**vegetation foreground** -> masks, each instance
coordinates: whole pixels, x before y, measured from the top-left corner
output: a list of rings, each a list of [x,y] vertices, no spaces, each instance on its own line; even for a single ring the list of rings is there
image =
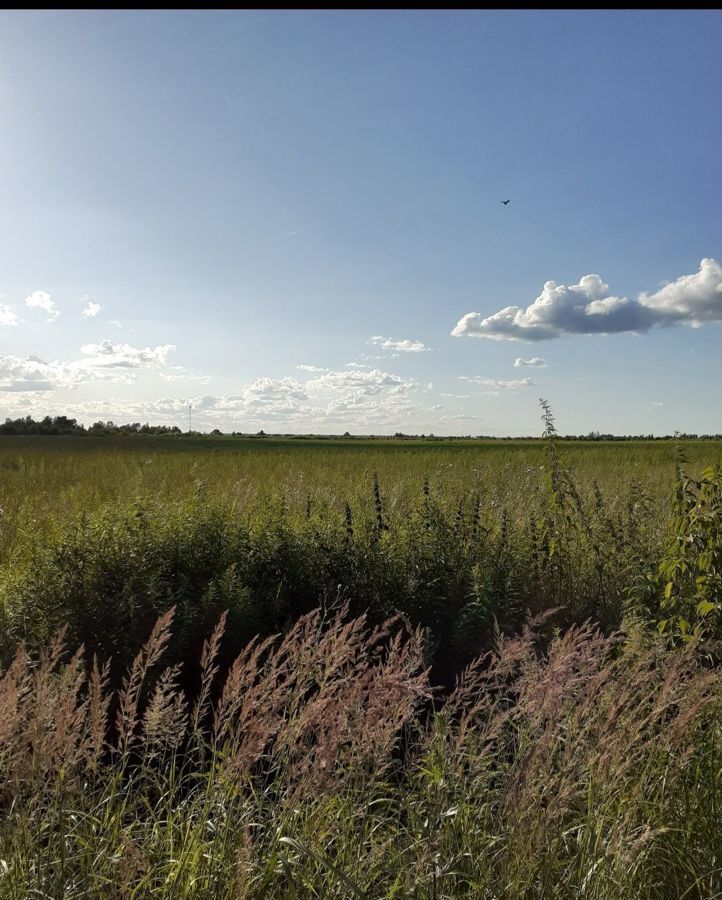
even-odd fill
[[[559,447],[550,413],[545,409],[545,441],[516,446],[304,447],[177,448],[139,444],[95,451],[87,438],[41,446],[0,444],[2,523],[0,729],[0,897],[437,898],[722,898],[722,492],[718,444],[684,444],[676,459],[670,444]]]

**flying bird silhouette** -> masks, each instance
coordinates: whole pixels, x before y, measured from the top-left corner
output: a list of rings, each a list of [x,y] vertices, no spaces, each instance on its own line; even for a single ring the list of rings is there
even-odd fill
[[[510,203],[510,200],[507,200],[503,201],[498,201],[504,205],[506,205]]]

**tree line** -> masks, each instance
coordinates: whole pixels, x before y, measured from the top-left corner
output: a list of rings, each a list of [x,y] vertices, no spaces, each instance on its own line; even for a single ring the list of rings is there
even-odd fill
[[[182,433],[178,426],[173,426],[142,424],[138,422],[117,425],[110,421],[97,421],[87,428],[75,419],[62,415],[53,417],[47,416],[37,422],[30,415],[13,420],[7,417],[4,423],[0,425],[0,434],[11,435],[82,435],[99,436],[121,434],[167,435],[178,435]]]
[[[35,420],[29,415],[15,419],[7,418],[0,426],[0,435],[67,435],[90,436],[123,435],[189,435],[176,426],[142,424],[138,422],[117,425],[111,421],[98,421],[87,427],[73,418],[62,415]],[[337,440],[349,439],[449,441],[454,440],[501,440],[532,441],[539,440],[538,436],[497,437],[493,435],[439,436],[432,434],[407,434],[400,432],[390,435],[351,435],[348,431],[341,435],[329,435],[267,434],[262,430],[253,435],[235,431],[225,434],[215,427],[209,434],[196,431],[189,433],[194,437],[276,437],[302,439],[307,438]],[[559,441],[618,441],[641,440],[721,440],[722,434],[701,434],[681,432],[662,436],[650,434],[628,435],[617,435],[594,431],[581,435],[556,435]]]

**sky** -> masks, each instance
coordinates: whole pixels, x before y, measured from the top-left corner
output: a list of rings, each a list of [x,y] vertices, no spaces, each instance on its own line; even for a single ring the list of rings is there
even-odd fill
[[[722,17],[718,11],[235,11],[14,11],[0,13],[0,418],[66,414],[88,424],[98,420],[187,425],[189,404],[197,430],[288,433],[529,435],[541,433],[539,397],[549,400],[562,433],[664,434],[722,432]]]

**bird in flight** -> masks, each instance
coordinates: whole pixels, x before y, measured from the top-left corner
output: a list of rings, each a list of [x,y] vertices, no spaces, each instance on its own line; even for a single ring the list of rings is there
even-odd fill
[[[498,201],[504,205],[508,205],[510,202],[510,200],[507,200],[503,201]]]

